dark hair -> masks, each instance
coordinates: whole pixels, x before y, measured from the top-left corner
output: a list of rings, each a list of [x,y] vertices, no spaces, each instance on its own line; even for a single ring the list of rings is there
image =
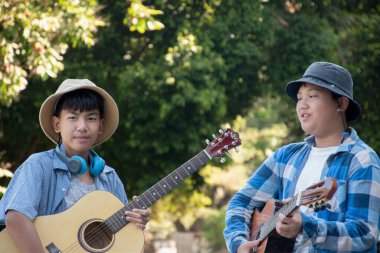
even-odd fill
[[[100,114],[100,118],[104,118],[104,100],[102,96],[96,92],[92,90],[86,89],[78,89],[80,90],[75,90],[67,93],[62,96],[57,103],[53,115],[58,117],[63,109],[68,109],[76,111],[79,110],[80,112],[93,110],[98,109]]]

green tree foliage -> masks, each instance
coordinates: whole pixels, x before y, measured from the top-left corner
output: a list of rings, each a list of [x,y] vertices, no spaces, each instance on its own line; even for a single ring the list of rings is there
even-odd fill
[[[0,162],[0,199],[5,192],[6,190],[5,184],[6,186],[10,179],[11,178],[13,177],[13,173],[9,170],[11,168],[11,164],[10,163]]]
[[[99,26],[104,26],[105,24],[101,19],[95,16],[95,11],[98,6],[96,1],[25,1],[3,0],[0,4],[0,24],[2,28],[0,34],[0,103],[9,105],[12,101],[17,98],[20,91],[26,88],[29,77],[36,75],[43,79],[51,78],[55,78],[59,72],[63,70],[64,64],[62,63],[63,57],[69,45],[75,46],[79,43],[85,43],[88,47],[94,44],[94,34]]]
[[[131,5],[128,9],[127,15],[125,17],[123,21],[125,25],[129,26],[131,32],[137,31],[142,34],[147,31],[160,30],[164,28],[163,24],[153,17],[157,15],[162,15],[163,13],[162,11],[153,9],[143,5],[140,0],[132,0]]]

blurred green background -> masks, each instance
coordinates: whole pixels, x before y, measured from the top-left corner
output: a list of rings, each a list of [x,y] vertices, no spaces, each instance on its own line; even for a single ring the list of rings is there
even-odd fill
[[[194,241],[190,248],[180,249],[181,240],[176,240],[178,252],[226,252],[223,236],[225,206],[234,193],[262,161],[278,146],[305,138],[295,116],[295,105],[284,93],[285,83],[300,77],[308,65],[315,61],[330,61],[346,67],[352,74],[354,81],[354,97],[361,103],[364,112],[361,120],[352,124],[361,137],[379,154],[380,144],[377,129],[380,124],[379,112],[380,90],[380,1],[329,0],[309,1],[285,1],[191,0],[121,1],[117,0],[59,1],[1,0],[0,6],[0,197],[4,192],[13,172],[30,154],[55,147],[40,130],[38,119],[39,108],[46,97],[55,91],[60,83],[66,78],[88,78],[108,91],[118,103],[120,114],[119,128],[110,140],[95,149],[110,165],[115,168],[123,181],[129,198],[140,194],[206,147],[204,139],[212,139],[212,133],[218,135],[218,129],[231,127],[240,134],[242,145],[238,154],[232,152],[232,158],[221,164],[216,158],[151,207],[152,219],[146,231],[146,252],[159,252],[155,242],[165,244],[177,236],[190,234]]]

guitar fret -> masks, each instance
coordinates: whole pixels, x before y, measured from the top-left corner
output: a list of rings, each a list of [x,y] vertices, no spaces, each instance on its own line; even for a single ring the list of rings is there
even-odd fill
[[[153,203],[159,199],[160,197],[161,199],[161,195],[159,195],[157,191],[153,190],[155,191],[149,189],[147,192],[151,195],[153,200],[152,203]],[[153,188],[155,187],[150,187]]]
[[[152,200],[151,202],[148,195],[147,197],[147,194],[143,194],[142,193],[141,198],[144,198],[145,199],[147,203],[146,202],[146,206],[149,206],[153,204]],[[145,209],[148,207],[143,208]]]
[[[135,208],[139,209],[143,209],[141,205],[140,204],[140,199],[136,199],[136,201],[132,201],[131,204],[132,207]]]
[[[174,183],[172,183],[172,187],[173,189],[176,185],[177,187],[178,182],[174,179],[173,178],[171,174],[169,174],[168,179],[172,180],[170,181]]]
[[[183,170],[184,171],[188,174],[186,177],[192,174],[190,170],[192,168],[190,166],[186,165]]]
[[[122,227],[129,223],[125,218],[124,212],[122,208],[121,210],[118,211],[113,215],[109,218],[105,220],[105,223],[112,232],[115,233]]]
[[[140,197],[136,197],[134,200],[138,205],[140,208],[141,209],[146,209],[147,207],[148,205],[149,207],[148,202],[147,204],[145,200],[145,203],[143,199],[145,199],[143,198],[147,199],[144,195],[143,193]]]
[[[163,179],[165,180],[165,181],[167,185],[170,189],[168,190],[167,188],[167,191],[171,190],[176,186],[175,182],[171,179],[170,175],[169,175]],[[172,183],[174,182],[174,184]]]
[[[173,174],[175,173],[176,175],[175,174],[175,179],[179,181],[177,182],[181,182],[185,179],[182,178],[180,173],[177,172],[179,171],[174,171]]]
[[[164,183],[158,185],[162,191],[163,194],[162,195],[166,194],[167,192],[165,188],[166,188],[166,184]]]

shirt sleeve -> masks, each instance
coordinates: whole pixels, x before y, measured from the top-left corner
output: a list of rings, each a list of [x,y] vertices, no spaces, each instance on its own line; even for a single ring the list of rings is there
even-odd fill
[[[9,191],[9,195],[7,198],[7,202],[5,208],[5,212],[10,210],[14,210],[19,212],[25,215],[32,220],[37,216],[42,193],[41,194],[42,185],[41,185],[43,173],[43,169],[41,165],[38,161],[33,160],[29,160],[25,161],[18,170],[17,173],[12,180]]]
[[[228,205],[225,218],[226,226],[224,232],[225,240],[228,248],[231,253],[236,253],[238,247],[249,239],[251,218],[255,208],[260,208],[264,206],[266,202],[275,196],[278,190],[278,175],[276,174],[274,169],[275,165],[275,160],[273,155],[266,160],[248,180],[244,187],[235,194]]]
[[[345,209],[342,221],[326,221],[326,219],[311,216],[301,213],[303,224],[303,242],[300,244],[312,244],[315,249],[319,251],[325,250],[329,252],[372,252],[378,239],[378,233],[380,206],[380,168],[371,166],[369,167],[363,167],[354,171],[345,185],[341,186],[346,188]]]
[[[124,203],[124,205],[127,205],[128,203],[127,197],[124,186],[122,182],[119,177],[115,171],[113,171],[112,174],[112,183],[113,187],[112,193]]]

